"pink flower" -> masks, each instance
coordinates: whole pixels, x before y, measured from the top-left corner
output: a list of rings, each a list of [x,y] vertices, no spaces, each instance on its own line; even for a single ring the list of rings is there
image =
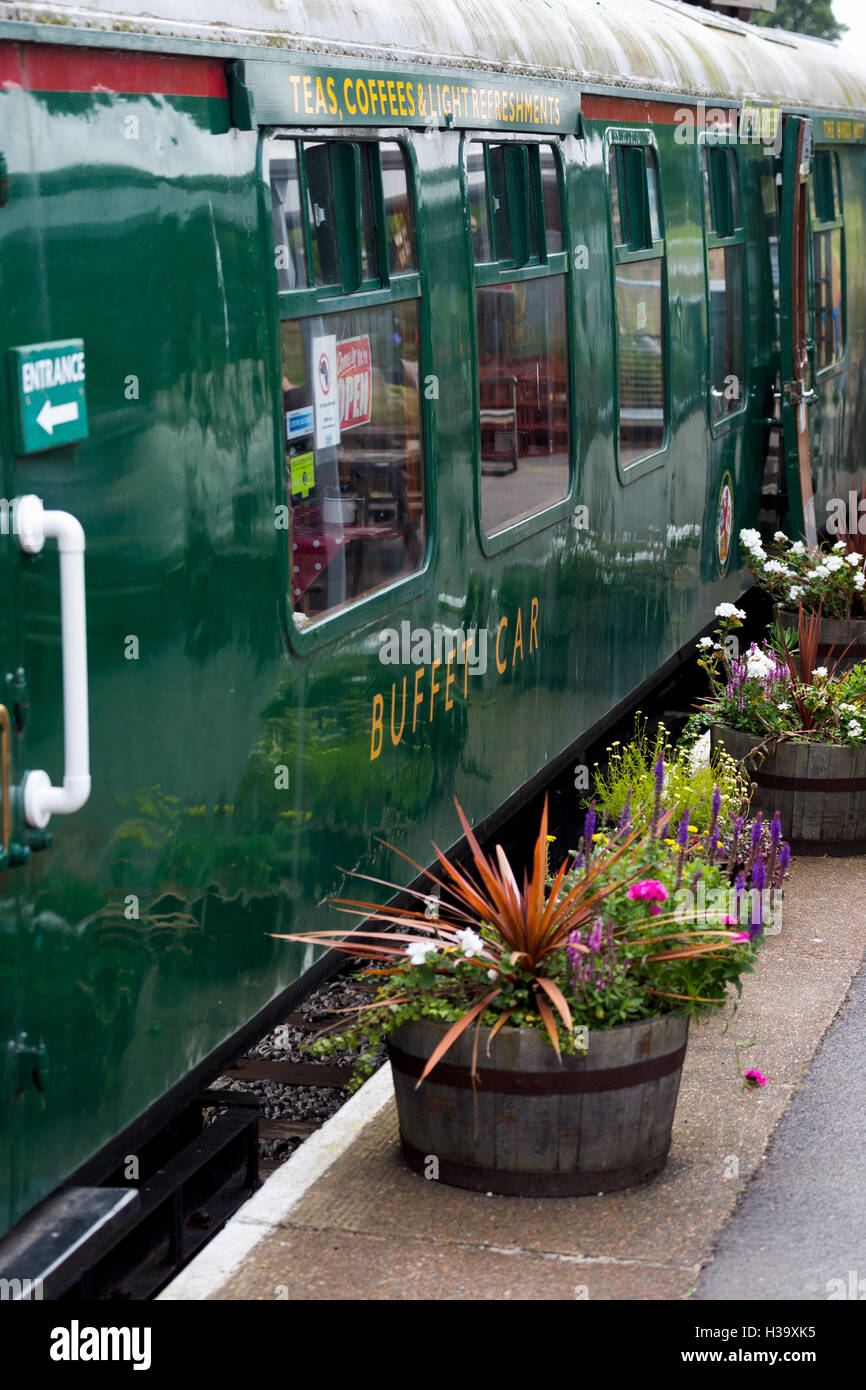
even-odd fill
[[[732,939],[736,941],[750,941],[751,939],[748,932],[741,932],[732,934]]]
[[[652,915],[659,915],[662,910],[657,903],[651,903],[649,910]]]
[[[629,887],[627,896],[631,899],[649,902],[657,901],[662,902],[668,899],[669,893],[659,880],[644,880],[633,884]]]
[[[752,1069],[744,1072],[744,1078],[746,1086],[752,1089],[767,1085],[767,1079],[760,1071]]]

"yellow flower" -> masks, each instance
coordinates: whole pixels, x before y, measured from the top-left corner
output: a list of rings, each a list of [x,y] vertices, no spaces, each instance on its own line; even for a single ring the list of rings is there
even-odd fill
[[[664,843],[670,846],[677,846],[677,841],[673,838],[665,838]]]
[[[698,827],[693,825],[689,825],[688,828],[689,832],[694,833],[698,833]]]
[[[553,843],[556,839],[556,837],[552,835],[547,835],[546,839],[548,843]]]
[[[600,843],[606,845],[608,842],[608,838],[605,834],[601,833],[595,833],[592,838],[594,843]]]

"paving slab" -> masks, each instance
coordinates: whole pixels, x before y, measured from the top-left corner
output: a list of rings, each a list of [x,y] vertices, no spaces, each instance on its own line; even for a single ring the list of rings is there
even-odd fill
[[[240,1260],[226,1253],[233,1237],[226,1232],[199,1256],[162,1297],[237,1299],[673,1299],[689,1297],[749,1181],[762,1167],[771,1136],[796,1095],[819,1045],[845,1000],[866,948],[866,925],[860,905],[866,880],[866,859],[815,859],[799,859],[788,880],[782,930],[764,942],[755,973],[747,978],[739,1008],[692,1027],[667,1168],[651,1183],[619,1193],[571,1199],[524,1199],[471,1193],[423,1178],[406,1168],[399,1153],[396,1111],[384,1092],[387,1076],[376,1078],[377,1108],[319,1176],[312,1172],[296,1195],[282,1204],[261,1192],[237,1214],[249,1252]],[[754,1285],[732,1272],[724,1298],[754,1298]],[[769,1077],[766,1088],[743,1090],[742,1070],[756,1066]],[[304,1155],[305,1144],[284,1169]],[[219,1273],[208,1275],[209,1258]]]

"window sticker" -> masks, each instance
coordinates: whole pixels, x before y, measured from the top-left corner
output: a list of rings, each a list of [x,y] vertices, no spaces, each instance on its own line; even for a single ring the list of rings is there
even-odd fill
[[[294,456],[290,459],[291,477],[291,494],[305,499],[315,486],[315,457],[313,451]]]
[[[372,412],[373,375],[369,334],[338,342],[336,349],[338,392],[341,432],[370,423]]]
[[[286,435],[287,442],[314,434],[314,412],[311,406],[300,407],[286,411]]]
[[[337,339],[334,335],[313,338],[312,351],[314,367],[314,390],[316,429],[316,448],[321,449],[338,446],[340,442],[340,426],[337,381]]]

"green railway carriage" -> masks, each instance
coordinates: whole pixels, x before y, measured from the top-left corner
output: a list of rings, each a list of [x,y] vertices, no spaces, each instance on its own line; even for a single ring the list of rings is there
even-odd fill
[[[430,840],[454,840],[454,795],[478,824],[567,752],[707,625],[717,604],[742,594],[735,533],[761,518],[805,534],[863,481],[866,143],[866,72],[827,44],[753,29],[668,0],[474,4],[150,0],[144,17],[133,0],[0,3],[0,447],[3,469],[1,1007],[3,1052],[0,1231],[10,1226],[120,1134],[134,1154],[139,1123],[310,968],[315,956],[269,935],[327,925],[344,866],[399,875],[378,836],[425,860]]]

